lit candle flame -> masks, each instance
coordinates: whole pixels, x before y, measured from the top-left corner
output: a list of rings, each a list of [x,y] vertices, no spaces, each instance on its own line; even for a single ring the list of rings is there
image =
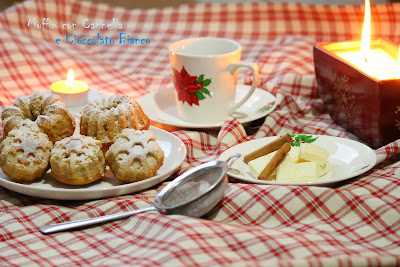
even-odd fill
[[[367,62],[367,58],[370,51],[371,41],[371,17],[370,2],[369,0],[365,0],[365,8],[364,19],[364,23],[362,31],[361,46],[360,51],[361,49],[361,53],[364,58],[365,62]]]
[[[371,40],[371,9],[370,0],[365,0],[364,24],[362,30],[362,34],[359,49],[355,46],[347,51],[340,52],[342,48],[337,50],[336,54],[343,59],[347,61],[364,73],[379,80],[400,79],[400,47],[395,46],[382,40]],[[397,50],[399,48],[398,52],[393,50]]]
[[[72,69],[69,69],[67,76],[66,84],[68,88],[72,88],[74,84],[74,73]]]

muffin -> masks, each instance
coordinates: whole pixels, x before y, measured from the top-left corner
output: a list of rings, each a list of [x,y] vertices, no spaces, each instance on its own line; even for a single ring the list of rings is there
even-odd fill
[[[124,129],[119,137],[109,149],[106,153],[106,162],[114,175],[121,183],[130,183],[150,178],[156,175],[158,169],[162,166],[164,159],[164,153],[157,141],[153,132],[146,130]]]
[[[104,156],[101,150],[101,142],[90,137],[77,135],[69,137],[55,143],[54,147],[51,152],[50,164],[51,166],[51,175],[57,180],[63,183],[73,185],[83,185],[91,183],[101,178],[105,172],[105,161]]]
[[[83,110],[80,122],[80,133],[83,135],[90,136],[102,142],[103,145],[107,148],[117,139],[123,130],[123,129],[130,128],[138,130],[148,130],[150,123],[150,119],[143,111],[140,105],[134,100],[127,96],[119,94],[120,95],[107,96],[103,96],[101,100],[87,104]]]
[[[35,123],[27,120],[20,124],[16,129],[10,131],[5,139],[1,142],[0,149],[0,167],[5,174],[14,180],[20,182],[32,182],[37,179],[43,177],[49,166],[50,153],[53,145],[47,135],[41,132]]]
[[[35,123],[44,134],[46,134],[53,143],[73,134],[75,129],[75,119],[68,110],[65,104],[60,97],[52,94],[37,91],[29,95],[16,98],[11,106],[3,110],[1,116],[3,127],[3,133],[5,137],[14,129],[18,128],[23,121],[29,120]]]

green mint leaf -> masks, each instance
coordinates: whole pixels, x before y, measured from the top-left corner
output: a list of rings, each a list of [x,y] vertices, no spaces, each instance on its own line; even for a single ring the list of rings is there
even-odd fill
[[[302,134],[298,135],[295,137],[295,140],[301,140],[299,141],[307,139],[309,137],[306,135],[300,135]]]
[[[299,147],[301,143],[300,141],[294,141],[296,142],[292,142],[291,145],[291,146],[295,147]]]
[[[319,138],[317,137],[315,138],[309,138],[305,141],[308,143],[311,143],[317,140]]]
[[[313,136],[311,135],[303,135],[299,134],[301,135],[292,135],[292,137],[295,141],[290,144],[293,146],[300,146],[301,143],[312,143],[318,139],[318,137],[313,138]]]

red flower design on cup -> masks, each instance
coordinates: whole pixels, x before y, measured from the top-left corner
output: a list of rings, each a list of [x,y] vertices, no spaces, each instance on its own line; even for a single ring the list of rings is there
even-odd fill
[[[204,75],[196,76],[191,76],[186,70],[184,66],[180,72],[174,68],[172,68],[173,74],[173,81],[177,92],[177,96],[179,101],[186,102],[190,105],[199,105],[199,100],[202,100],[206,98],[205,95],[211,96],[210,91],[206,87],[211,83],[211,79],[204,79]]]

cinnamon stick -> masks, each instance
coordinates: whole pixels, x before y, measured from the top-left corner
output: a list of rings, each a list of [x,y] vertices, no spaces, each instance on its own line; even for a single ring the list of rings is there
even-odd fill
[[[271,142],[256,150],[249,154],[244,156],[244,162],[247,163],[254,159],[268,154],[281,148],[286,142],[290,142],[291,140],[291,135],[287,133],[288,134],[286,134]]]
[[[259,175],[257,179],[264,180],[271,180],[270,177],[271,175],[275,170],[283,161],[287,155],[291,148],[291,146],[290,142],[287,142],[277,151],[270,161]]]

